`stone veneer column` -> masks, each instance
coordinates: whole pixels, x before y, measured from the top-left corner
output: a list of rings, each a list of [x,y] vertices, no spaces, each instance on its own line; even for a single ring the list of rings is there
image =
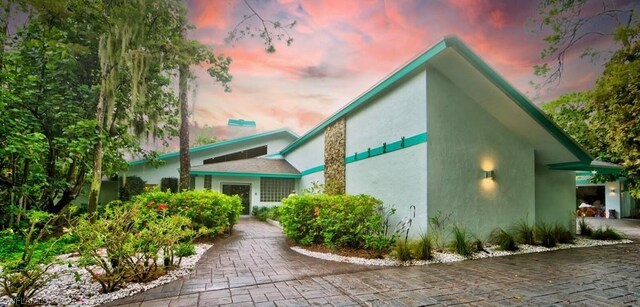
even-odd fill
[[[332,195],[339,194],[344,194],[346,190],[346,168],[344,160],[346,148],[346,123],[345,118],[342,118],[337,121],[325,129],[325,152],[324,161],[325,167],[324,171],[325,181],[325,192]]]

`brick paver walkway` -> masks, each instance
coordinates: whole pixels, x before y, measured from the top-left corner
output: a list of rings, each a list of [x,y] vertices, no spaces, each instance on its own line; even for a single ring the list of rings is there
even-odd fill
[[[353,305],[386,306],[453,305],[458,304],[480,306],[549,305],[616,306],[640,305],[640,244],[625,244],[588,248],[580,248],[550,252],[415,267],[373,268],[323,261],[298,255],[287,248],[279,229],[253,220],[242,220],[237,229],[237,236],[215,246],[208,252],[189,279],[174,282],[114,303],[135,306],[297,306],[320,305],[349,306]]]

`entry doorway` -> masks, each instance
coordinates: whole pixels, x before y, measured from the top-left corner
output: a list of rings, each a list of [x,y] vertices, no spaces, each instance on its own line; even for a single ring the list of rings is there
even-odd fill
[[[579,212],[583,216],[595,216],[599,214],[604,217],[606,211],[605,194],[605,185],[589,185],[587,186],[576,186],[576,199]]]
[[[251,193],[251,184],[226,184],[222,183],[222,193],[226,195],[238,195],[241,199],[243,207],[242,215],[250,215]]]

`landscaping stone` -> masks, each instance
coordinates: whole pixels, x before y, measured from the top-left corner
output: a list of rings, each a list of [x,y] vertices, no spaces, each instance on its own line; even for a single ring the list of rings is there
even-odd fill
[[[155,280],[147,283],[130,283],[120,290],[110,293],[100,293],[101,287],[97,282],[93,282],[89,273],[84,268],[77,266],[78,256],[73,254],[67,254],[58,256],[60,263],[52,266],[50,271],[59,275],[47,284],[32,300],[37,303],[46,306],[94,306],[121,298],[128,297],[136,293],[151,289],[181,278],[189,273],[193,269],[200,258],[212,245],[210,244],[198,244],[196,247],[196,254],[182,259],[180,267],[170,271],[166,274]],[[0,306],[8,306],[12,302],[10,298],[5,295],[0,298]]]

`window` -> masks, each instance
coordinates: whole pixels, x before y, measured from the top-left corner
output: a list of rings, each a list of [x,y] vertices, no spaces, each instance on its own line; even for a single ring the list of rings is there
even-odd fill
[[[294,179],[282,178],[261,178],[260,195],[260,202],[280,202],[284,198],[291,194],[295,187],[294,184]]]
[[[204,189],[209,190],[211,190],[212,186],[212,176],[210,175],[205,175],[204,178]]]
[[[249,149],[220,156],[203,160],[203,164],[210,164],[222,162],[239,160],[257,157],[267,154],[267,145],[262,146]]]
[[[195,190],[196,180],[196,176],[191,175],[190,178],[190,188],[191,190]]]

